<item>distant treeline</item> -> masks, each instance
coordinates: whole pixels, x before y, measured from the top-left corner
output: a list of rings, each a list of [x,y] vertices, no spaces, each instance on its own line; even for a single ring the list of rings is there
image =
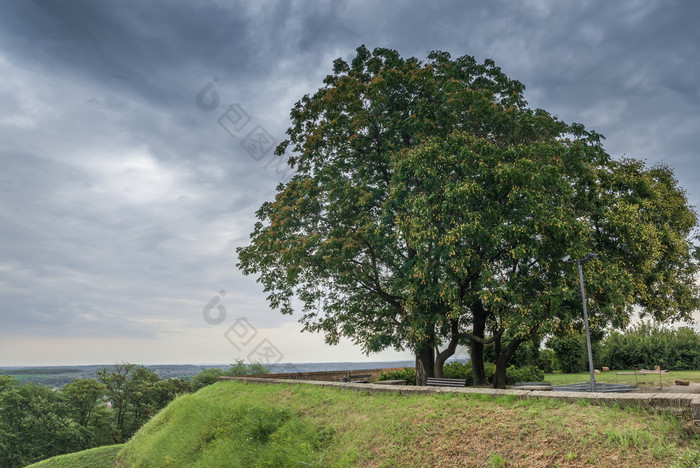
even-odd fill
[[[85,379],[97,380],[96,373],[101,369],[114,370],[115,366],[111,365],[88,365],[84,366],[76,366],[5,368],[0,367],[0,374],[11,375],[23,383],[31,383],[54,387],[61,387],[76,380]],[[318,371],[353,370],[372,368],[393,368],[413,366],[415,361],[378,361],[376,362],[341,362],[319,363],[288,363],[272,364],[268,366],[271,372],[278,373],[311,372]],[[200,373],[210,369],[221,370],[226,369],[227,365],[164,364],[142,366],[152,371],[162,379],[175,378],[189,380]]]
[[[54,387],[61,387],[77,380],[86,379],[96,380],[98,371],[103,368],[112,371],[116,368],[113,364],[105,366],[53,367],[0,368],[0,374],[14,376],[20,383],[30,383]],[[150,370],[162,379],[177,378],[188,380],[204,370],[212,368],[222,369],[227,367],[225,366],[168,365],[149,365],[144,367]]]
[[[1,372],[6,375],[50,375],[70,373],[81,373],[80,369],[74,368],[22,368],[18,369],[5,369]]]

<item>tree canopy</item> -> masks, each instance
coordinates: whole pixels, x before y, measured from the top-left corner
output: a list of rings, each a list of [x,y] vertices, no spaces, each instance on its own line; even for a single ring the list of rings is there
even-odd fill
[[[416,353],[419,379],[441,374],[441,367],[460,341],[471,341],[475,382],[482,383],[482,346],[492,340],[503,376],[508,358],[523,340],[576,324],[580,307],[575,278],[556,260],[565,254],[582,255],[590,251],[604,254],[604,260],[587,265],[592,320],[597,327],[625,325],[634,305],[660,319],[687,319],[698,303],[698,256],[692,238],[697,219],[668,167],[647,168],[635,160],[614,161],[602,148],[600,136],[578,124],[565,124],[541,109],[529,110],[523,97],[524,85],[507,77],[490,59],[481,64],[468,55],[453,60],[446,52],[431,52],[426,62],[401,58],[395,50],[359,48],[350,64],[338,58],[320,90],[299,100],[291,111],[292,124],[276,152],[281,156],[291,148],[289,163],[296,171],[289,183],[279,186],[275,199],[262,205],[249,245],[238,250],[242,272],[259,276],[272,306],[287,314],[293,313],[293,297],[301,302],[304,330],[324,332],[328,344],[347,336],[369,353],[386,348],[410,349]]]

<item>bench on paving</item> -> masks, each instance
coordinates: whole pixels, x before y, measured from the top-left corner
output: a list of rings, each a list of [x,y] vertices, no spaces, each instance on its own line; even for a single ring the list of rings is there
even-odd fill
[[[428,377],[426,381],[426,386],[447,387],[466,387],[466,379],[437,378]]]

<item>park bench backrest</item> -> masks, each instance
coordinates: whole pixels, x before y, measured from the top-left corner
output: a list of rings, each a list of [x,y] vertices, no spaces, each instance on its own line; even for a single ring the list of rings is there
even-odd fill
[[[466,387],[466,379],[437,378],[427,378],[426,385],[429,386],[452,387]]]

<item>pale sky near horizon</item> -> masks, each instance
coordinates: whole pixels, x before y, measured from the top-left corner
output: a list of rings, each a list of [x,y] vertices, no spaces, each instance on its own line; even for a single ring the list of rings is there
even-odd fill
[[[389,352],[367,356],[349,342],[330,348],[319,335],[301,334],[297,316],[284,316],[268,307],[261,286],[236,270],[235,248],[247,243],[260,204],[271,199],[287,173],[274,166],[269,147],[283,139],[293,102],[319,88],[335,57],[353,58],[356,46],[388,47],[423,60],[432,49],[495,60],[508,76],[524,83],[529,104],[604,134],[606,150],[615,157],[629,156],[672,166],[692,205],[700,206],[700,169],[696,158],[700,144],[700,3],[692,1],[447,1],[443,2],[293,1],[135,1],[44,0],[0,3],[0,333],[0,366],[114,363],[227,363],[264,349],[276,351],[281,362],[365,361],[412,359],[410,353]],[[217,305],[226,313],[216,324]],[[202,317],[206,306],[212,319]]]

